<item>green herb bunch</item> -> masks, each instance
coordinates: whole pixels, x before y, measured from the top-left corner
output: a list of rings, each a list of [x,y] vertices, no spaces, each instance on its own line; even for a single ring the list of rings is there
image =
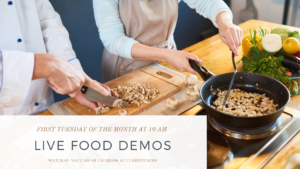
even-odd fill
[[[242,71],[246,72],[257,73],[268,76],[274,78],[278,80],[284,84],[288,85],[288,88],[291,94],[291,96],[298,95],[299,95],[299,91],[298,87],[297,82],[293,80],[288,76],[285,74],[288,70],[288,69],[282,66],[281,61],[282,61],[284,57],[282,56],[278,57],[278,58],[274,56],[274,53],[270,53],[265,51],[260,52],[256,46],[255,46],[250,49],[250,57],[248,58],[244,57],[242,58],[243,64]],[[278,67],[281,70],[282,74],[278,71]]]

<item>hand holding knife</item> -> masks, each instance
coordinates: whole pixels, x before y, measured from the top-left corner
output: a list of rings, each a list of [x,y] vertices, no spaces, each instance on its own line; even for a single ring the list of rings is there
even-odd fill
[[[104,104],[110,107],[113,107],[113,103],[117,100],[119,99],[119,98],[108,95],[109,96],[105,96],[95,90],[91,88],[89,88],[85,86],[84,85],[81,89],[81,91],[85,96],[86,99],[91,101]],[[133,106],[123,101],[122,104],[125,108],[130,108]]]

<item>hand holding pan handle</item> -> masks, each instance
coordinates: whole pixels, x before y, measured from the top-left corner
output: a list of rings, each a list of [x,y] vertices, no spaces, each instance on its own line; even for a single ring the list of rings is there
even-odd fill
[[[205,68],[205,67],[193,60],[189,60],[189,62],[192,68],[198,72],[203,80],[205,81],[212,77],[216,76],[215,75]]]

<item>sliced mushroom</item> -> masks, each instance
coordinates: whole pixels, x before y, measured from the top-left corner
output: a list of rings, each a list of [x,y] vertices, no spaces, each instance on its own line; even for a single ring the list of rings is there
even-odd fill
[[[150,103],[151,100],[149,99],[153,99],[156,98],[158,93],[160,93],[160,91],[158,89],[154,88],[150,88],[149,84],[143,84],[139,83],[137,84],[133,84],[129,86],[122,86],[118,85],[115,89],[114,91],[116,91],[119,96],[120,99],[127,102],[131,104],[135,104],[139,106],[144,103],[146,104]],[[118,107],[120,106],[115,106]],[[145,100],[147,101],[144,101]]]
[[[96,110],[96,114],[99,115],[106,113],[111,110],[109,109],[111,108],[107,107],[105,108],[101,106],[99,106]]]
[[[122,116],[124,116],[128,114],[126,110],[125,109],[121,109],[120,111],[119,109],[119,114]]]
[[[124,108],[124,106],[122,104],[123,100],[119,99],[117,100],[115,100],[113,104],[113,107],[120,108]]]
[[[218,92],[217,94],[218,98],[212,103],[216,108],[216,109],[232,115],[239,116],[247,116],[249,117],[260,116],[272,113],[272,112],[276,111],[276,108],[278,105],[274,103],[274,101],[270,98],[265,96],[265,94],[259,95],[261,94],[248,92],[238,89],[232,89],[230,92],[228,99],[226,103],[226,107],[225,111],[222,108],[223,101],[228,90],[220,91],[217,88]]]
[[[146,99],[142,101],[144,102],[142,103],[149,104],[150,104],[150,100]]]
[[[138,96],[139,101],[140,100],[144,100],[145,98],[145,96],[141,94],[141,95]]]
[[[96,108],[96,113],[97,115],[101,115],[101,111],[103,107],[101,106]]]
[[[105,109],[104,107],[101,111],[101,114],[107,113],[107,112],[111,110],[109,109],[111,108],[107,107]]]
[[[139,107],[140,106],[140,102],[139,102],[136,100],[135,99],[132,103],[137,105]]]

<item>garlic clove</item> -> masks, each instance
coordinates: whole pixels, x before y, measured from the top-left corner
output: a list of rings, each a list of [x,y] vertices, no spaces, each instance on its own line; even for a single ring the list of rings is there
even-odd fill
[[[169,110],[177,110],[179,106],[179,101],[173,96],[171,96],[171,97],[165,100],[165,107]]]
[[[121,109],[120,111],[119,109],[119,114],[122,116],[124,116],[128,114],[126,110],[125,109]]]
[[[190,74],[186,77],[186,81],[187,85],[192,86],[194,86],[198,81],[197,76],[193,75],[194,74]]]

